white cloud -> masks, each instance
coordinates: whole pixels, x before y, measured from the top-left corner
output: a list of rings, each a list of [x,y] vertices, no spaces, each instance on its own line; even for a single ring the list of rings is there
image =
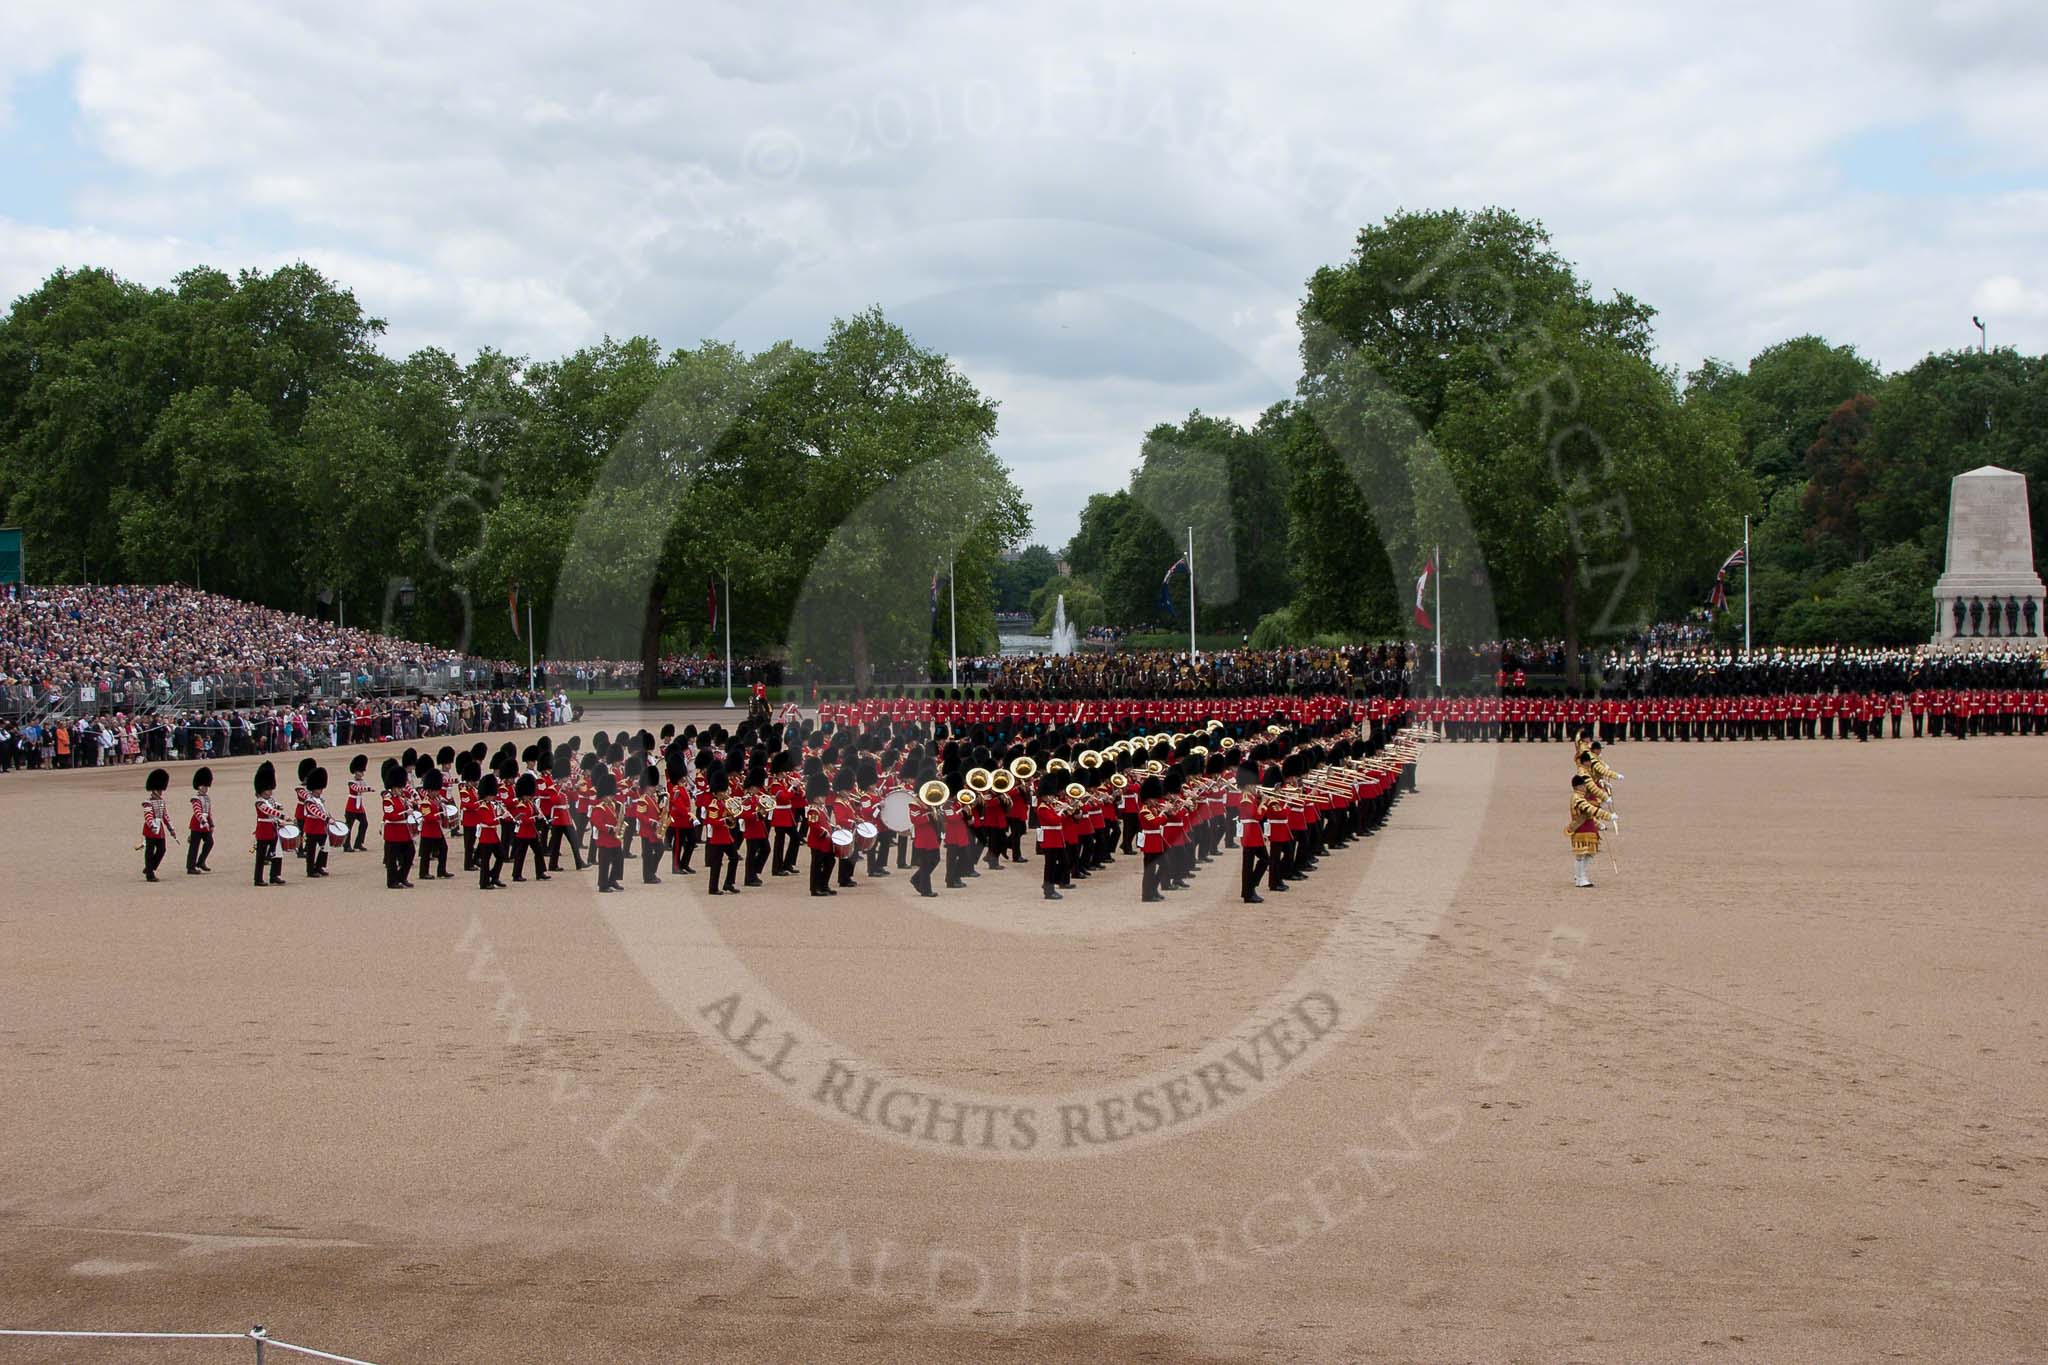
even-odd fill
[[[351,286],[392,327],[387,344],[556,354],[604,334],[816,340],[834,313],[878,302],[954,353],[1004,405],[1002,442],[1050,542],[1063,541],[1082,500],[1127,472],[1144,429],[1189,410],[1253,414],[1292,383],[1294,308],[1307,273],[1346,254],[1359,226],[1398,208],[1500,204],[1539,218],[1598,289],[1624,289],[1656,305],[1664,358],[1686,368],[1710,354],[1738,360],[1789,334],[1817,330],[1895,367],[1969,340],[1968,313],[1985,312],[2000,342],[2048,351],[2039,193],[2011,187],[1900,200],[1847,184],[1834,150],[1861,132],[1914,124],[1957,130],[1973,173],[2040,178],[2048,20],[2025,4],[1689,7],[1454,5],[1257,7],[719,5],[605,16],[558,6],[251,10],[196,1],[186,6],[93,6],[0,16],[0,99],[55,62],[73,63],[82,142],[101,156],[66,221],[0,221],[0,290],[21,293],[57,265],[93,261],[149,281],[202,261],[229,268],[306,256]]]

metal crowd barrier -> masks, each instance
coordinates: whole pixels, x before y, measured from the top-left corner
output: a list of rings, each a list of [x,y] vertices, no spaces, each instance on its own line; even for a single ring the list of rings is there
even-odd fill
[[[245,1332],[222,1333],[0,1329],[0,1337],[18,1338],[102,1339],[119,1340],[195,1340],[244,1341],[253,1343],[255,1361],[260,1365],[266,1360],[266,1347],[272,1350],[349,1365],[375,1365],[374,1362],[304,1346],[270,1337],[263,1325],[257,1324]]]

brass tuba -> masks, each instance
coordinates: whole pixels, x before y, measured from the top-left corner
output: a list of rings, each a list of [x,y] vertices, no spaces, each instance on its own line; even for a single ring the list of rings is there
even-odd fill
[[[944,781],[937,779],[931,779],[922,784],[917,790],[917,799],[926,806],[935,810],[943,807],[950,798],[950,790]]]
[[[1021,756],[1012,760],[1008,767],[1008,771],[1017,782],[1028,782],[1038,773],[1038,766],[1035,760],[1028,756]]]
[[[997,768],[991,773],[988,790],[992,795],[1005,795],[1016,786],[1016,779],[1008,768]]]
[[[989,791],[993,776],[988,768],[976,767],[966,772],[964,782],[965,788],[976,793]]]

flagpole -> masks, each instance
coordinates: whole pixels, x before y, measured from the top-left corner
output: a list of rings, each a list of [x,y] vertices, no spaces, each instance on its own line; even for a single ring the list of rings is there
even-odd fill
[[[1744,524],[1744,636],[1744,652],[1746,657],[1751,649],[1750,571],[1750,516],[1745,513]]]
[[[724,614],[725,618],[725,681],[726,693],[724,707],[729,709],[735,706],[732,690],[732,667],[731,616],[729,570],[722,574],[725,586]]]
[[[529,651],[529,690],[534,686],[534,674],[535,666],[531,600],[529,600],[527,611],[527,640]]]
[[[949,618],[949,646],[951,681],[952,688],[957,690],[959,686],[958,675],[957,630],[957,604],[954,581],[955,567],[955,558],[949,554],[948,573]]]
[[[1433,623],[1435,630],[1435,687],[1439,693],[1442,687],[1442,626],[1441,589],[1442,567],[1440,560],[1440,546],[1433,546],[1431,563],[1432,569],[1434,600]]]
[[[1198,657],[1196,637],[1195,566],[1194,555],[1193,526],[1188,526],[1187,559],[1189,586],[1190,608],[1189,615],[1190,637],[1190,653],[1191,663]]]

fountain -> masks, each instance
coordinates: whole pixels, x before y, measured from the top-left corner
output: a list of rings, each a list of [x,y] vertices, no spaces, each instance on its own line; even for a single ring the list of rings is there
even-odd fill
[[[1063,593],[1056,599],[1051,638],[1051,653],[1060,656],[1069,656],[1075,652],[1077,633],[1067,619]]]

